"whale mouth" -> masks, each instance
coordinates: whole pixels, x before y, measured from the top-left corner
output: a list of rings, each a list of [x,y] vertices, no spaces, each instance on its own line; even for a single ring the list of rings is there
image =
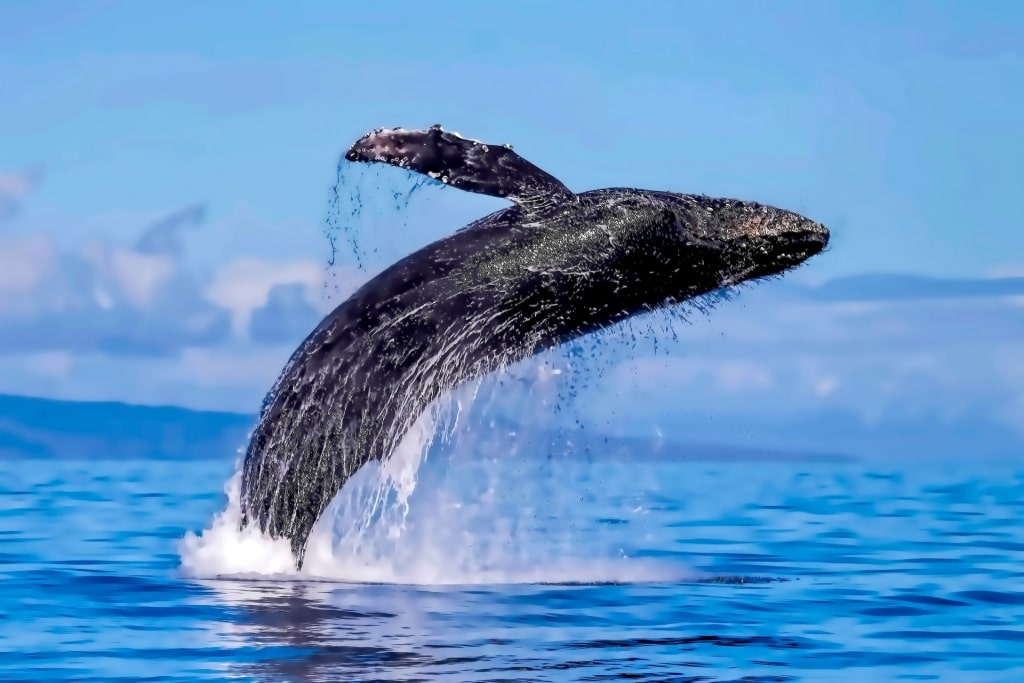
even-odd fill
[[[830,238],[829,231],[822,226],[814,224],[807,227],[758,238],[741,238],[734,241],[727,247],[723,277],[720,282],[723,287],[768,277],[780,275],[801,265],[808,260],[826,249]]]
[[[828,229],[818,224],[814,224],[809,227],[800,230],[783,233],[774,238],[773,255],[785,269],[795,266],[824,251],[828,245],[830,237]]]

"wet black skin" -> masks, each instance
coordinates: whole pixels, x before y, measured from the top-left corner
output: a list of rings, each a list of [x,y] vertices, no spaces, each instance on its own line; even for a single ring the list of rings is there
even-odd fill
[[[242,525],[256,524],[271,537],[287,537],[300,568],[311,527],[346,480],[368,460],[385,458],[433,400],[468,380],[641,313],[689,300],[732,285],[784,272],[823,250],[830,239],[827,228],[796,214],[751,202],[624,188],[571,193],[561,183],[506,148],[473,142],[435,128],[425,131],[379,131],[362,138],[347,154],[352,161],[390,163],[421,172],[441,174],[440,180],[471,191],[507,197],[517,202],[409,255],[380,273],[329,314],[297,349],[267,399],[246,453],[242,486]]]

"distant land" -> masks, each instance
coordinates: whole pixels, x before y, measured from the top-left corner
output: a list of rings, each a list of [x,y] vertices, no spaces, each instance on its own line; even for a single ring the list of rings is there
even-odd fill
[[[1024,457],[1024,433],[997,422],[981,411],[951,420],[891,415],[869,423],[849,412],[825,411],[787,419],[757,415],[729,416],[685,415],[659,420],[657,432],[652,423],[610,435],[594,424],[583,428],[528,430],[506,416],[493,419],[490,426],[479,425],[467,438],[486,441],[488,452],[547,457],[575,457],[680,458],[698,460],[788,461],[910,458],[927,462],[937,459]],[[0,457],[115,459],[236,459],[255,423],[255,415],[107,402],[80,402],[0,394]]]
[[[5,395],[0,394],[0,457],[10,458],[73,459],[234,459],[247,442],[248,435],[255,422],[255,416],[228,412],[198,411],[179,407],[145,406],[113,402],[85,402]],[[795,450],[714,444],[698,444],[636,436],[609,436],[581,430],[527,434],[508,439],[508,432],[517,430],[513,424],[482,431],[480,438],[500,438],[502,444],[516,445],[515,454],[536,453],[543,456],[590,457],[682,458],[705,460],[776,460],[780,461],[849,460],[851,456],[811,450]]]
[[[234,458],[238,449],[245,446],[248,433],[255,421],[254,416],[221,412],[196,411],[177,407],[138,406],[115,402],[78,402],[6,395],[0,394],[0,457],[75,458],[98,459],[175,459]]]

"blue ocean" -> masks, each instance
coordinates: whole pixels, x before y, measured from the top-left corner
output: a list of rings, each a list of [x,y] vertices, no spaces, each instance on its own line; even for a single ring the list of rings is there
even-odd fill
[[[111,459],[102,452],[65,452],[54,458],[9,456],[0,462],[0,573],[0,681],[749,681],[1019,681],[1024,671],[1024,473],[1009,461],[933,460],[826,462],[718,461],[666,453],[644,458],[595,453],[580,458],[540,452],[515,457],[447,457],[413,443],[383,466],[366,468],[343,490],[314,532],[304,573],[296,575],[280,545],[237,532],[236,454],[206,453],[184,460],[149,458]]]

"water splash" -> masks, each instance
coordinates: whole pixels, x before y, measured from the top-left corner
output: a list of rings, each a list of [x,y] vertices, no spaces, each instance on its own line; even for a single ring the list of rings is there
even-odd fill
[[[414,199],[428,201],[448,187],[439,182],[403,169],[351,163],[342,158],[338,164],[335,183],[330,190],[327,215],[324,224],[324,234],[331,248],[331,254],[327,264],[330,269],[341,263],[354,265],[358,270],[367,272],[410,251],[410,243],[422,240],[423,236],[410,229],[408,219]],[[402,235],[402,240],[393,239],[395,235]]]
[[[328,581],[425,585],[547,583],[623,583],[695,580],[699,575],[683,563],[635,555],[636,535],[649,508],[641,494],[630,499],[600,500],[602,481],[588,460],[557,453],[545,458],[530,450],[537,447],[523,432],[509,433],[497,415],[516,407],[507,403],[509,382],[522,382],[523,367],[466,386],[432,406],[405,435],[390,459],[369,463],[347,482],[314,528],[309,540],[304,568],[297,572],[287,541],[270,539],[251,527],[239,532],[238,474],[227,483],[228,506],[201,535],[188,534],[181,544],[182,572],[190,577]],[[542,422],[552,414],[542,406],[558,394],[548,376],[527,387],[537,401],[525,417]],[[621,520],[621,530],[600,521],[609,519]]]
[[[594,510],[580,503],[580,493],[560,488],[567,475],[550,464],[559,454],[517,453],[517,434],[495,428],[501,417],[534,430],[582,425],[574,399],[610,366],[617,341],[639,344],[634,326],[644,322],[632,322],[516,364],[434,401],[422,415],[410,397],[395,396],[396,407],[412,428],[382,435],[384,458],[367,463],[343,487],[313,528],[302,573],[297,572],[287,541],[270,539],[251,527],[240,532],[239,473],[227,483],[228,505],[201,535],[188,534],[181,544],[182,571],[192,576],[270,576],[399,583],[604,582],[665,579],[693,575],[687,568],[663,566],[632,557],[613,536],[583,538],[578,530],[595,526],[582,518]],[[403,193],[384,186],[395,181],[395,169],[365,169],[341,165],[325,230],[333,248],[329,268],[350,259],[364,272],[387,253],[385,237],[397,233],[395,215],[408,209],[412,195],[428,182],[406,173],[407,187]],[[410,372],[436,387],[452,386],[451,370],[433,358],[422,358]],[[679,312],[644,317],[666,321],[670,328]],[[615,511],[618,516],[642,512],[643,505]],[[408,251],[409,233],[403,220],[402,245]],[[587,466],[586,462],[565,462],[560,469]],[[479,335],[481,330],[467,327],[461,335]],[[448,346],[461,348],[462,338],[451,338]],[[423,466],[433,449],[435,467]],[[386,227],[378,225],[389,214]]]
[[[226,509],[215,515],[209,527],[198,535],[189,530],[179,544],[180,570],[186,576],[196,578],[210,578],[222,576],[230,576],[239,578],[276,577],[286,578],[295,574],[295,563],[287,539],[271,539],[254,527],[240,528],[241,513],[240,502],[241,468],[239,463],[234,474],[226,483],[224,490],[228,499]]]

